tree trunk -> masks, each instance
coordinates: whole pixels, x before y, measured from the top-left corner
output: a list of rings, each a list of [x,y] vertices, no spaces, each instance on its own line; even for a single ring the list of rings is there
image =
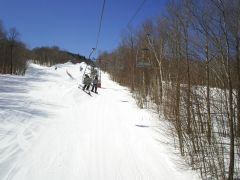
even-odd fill
[[[182,126],[180,116],[180,81],[179,72],[179,68],[178,66],[178,70],[176,86],[176,103],[175,107],[176,121],[176,128],[178,136],[180,149],[181,155],[184,156],[183,140],[182,131]]]
[[[192,131],[191,126],[191,88],[190,71],[190,62],[188,52],[189,54],[188,45],[188,37],[187,30],[186,28],[188,27],[184,27],[185,43],[186,58],[187,64],[187,84],[188,82],[187,89],[187,132],[189,135]]]
[[[160,74],[159,79],[159,90],[160,104],[162,104],[163,91],[162,82],[163,78],[162,69],[162,60],[161,58],[159,59],[156,51],[154,47],[153,41],[152,43],[150,39],[148,36],[148,41],[149,45],[153,51],[154,55],[159,67],[159,76]]]
[[[234,170],[234,122],[233,118],[234,114],[233,105],[233,96],[232,83],[231,81],[230,66],[228,61],[228,78],[229,94],[229,110],[230,115],[229,119],[230,133],[230,156],[229,169],[229,173],[228,180],[233,180]]]
[[[13,44],[11,44],[10,47],[10,74],[13,74]]]
[[[209,56],[208,41],[208,37],[206,34],[206,42],[207,40],[205,49],[206,61],[206,70],[207,86],[207,100],[206,98],[207,106],[207,135],[208,143],[211,144],[211,133],[212,129],[211,122],[211,116],[210,112],[211,114],[210,103],[210,91],[209,74]]]
[[[237,136],[240,137],[240,49],[239,49],[240,47],[239,46],[240,40],[237,36],[236,50],[237,54],[236,55],[237,67],[236,65],[237,79]]]

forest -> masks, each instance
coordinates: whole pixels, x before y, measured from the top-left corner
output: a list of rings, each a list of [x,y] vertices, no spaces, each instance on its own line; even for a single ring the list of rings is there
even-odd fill
[[[166,132],[173,136],[175,147],[190,166],[201,174],[202,179],[232,180],[240,177],[240,0],[177,0],[168,2],[166,14],[153,19],[148,19],[137,28],[127,27],[123,35],[118,48],[111,52],[101,52],[98,62],[102,69],[110,74],[112,79],[124,86],[129,87],[139,107],[153,110],[168,121],[170,132]]]

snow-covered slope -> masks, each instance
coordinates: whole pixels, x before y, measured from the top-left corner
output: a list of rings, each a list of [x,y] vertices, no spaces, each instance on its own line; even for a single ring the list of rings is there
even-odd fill
[[[148,112],[137,107],[128,90],[124,87],[122,87],[110,80],[107,74],[102,74],[102,88],[98,90],[99,94],[92,93],[92,97],[78,89],[78,85],[82,78],[82,74],[78,69],[85,64],[79,64],[75,65],[69,63],[58,66],[57,70],[53,67],[48,68],[39,66],[31,63],[24,77],[5,75],[0,75],[0,180],[7,180],[126,180],[187,180],[198,179],[196,173],[178,168],[179,160],[169,149],[166,144],[161,143],[165,135],[155,131],[163,124],[154,120],[153,116]],[[67,75],[66,70],[72,75],[73,79]]]

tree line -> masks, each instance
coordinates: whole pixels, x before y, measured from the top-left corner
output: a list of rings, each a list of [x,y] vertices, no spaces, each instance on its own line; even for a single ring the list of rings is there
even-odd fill
[[[62,50],[58,46],[48,47],[40,47],[32,49],[33,50],[28,49],[26,45],[19,39],[20,35],[16,28],[12,28],[6,31],[3,25],[2,21],[0,21],[0,74],[7,74],[24,75],[27,68],[27,60],[31,60],[35,63],[47,66],[51,66],[55,64],[64,63],[70,61],[74,63],[84,62],[90,63],[92,62],[81,55]]]
[[[156,17],[156,20],[147,20],[139,27],[135,29],[128,27],[122,37],[122,40],[118,48],[112,52],[103,52],[99,57],[98,62],[102,69],[110,74],[112,79],[131,89],[138,105],[142,108],[154,108],[160,114],[164,114],[165,118],[170,122],[175,145],[188,164],[194,169],[199,171],[202,179],[224,179],[232,180],[240,177],[240,63],[240,0],[234,0],[230,1],[226,0],[171,0],[166,7],[167,13],[163,16]]]

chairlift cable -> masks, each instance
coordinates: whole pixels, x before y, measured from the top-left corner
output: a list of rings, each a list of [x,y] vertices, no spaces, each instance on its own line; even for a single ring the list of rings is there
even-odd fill
[[[107,0],[103,0],[103,3],[101,13],[99,27],[97,37],[96,45],[94,50],[96,50],[98,47],[100,35],[102,24],[103,15],[106,1]],[[101,87],[101,71],[99,71],[98,77],[99,79],[98,80],[99,82],[98,83],[99,85],[97,86]]]
[[[127,27],[130,26],[130,25],[134,19],[140,11],[145,3],[146,1],[147,0],[143,0],[136,11],[135,12],[127,24]]]
[[[105,1],[107,0],[104,0],[103,3],[101,13],[99,26],[97,35],[97,39],[95,49],[96,50],[98,46],[100,35],[102,24],[103,15],[105,6]]]
[[[102,24],[103,15],[106,2],[106,0],[103,0],[103,3],[101,13],[99,26],[98,30],[96,43],[95,48],[92,48],[91,54],[90,52],[88,59],[89,57],[89,61],[91,56],[94,52],[94,50],[95,52],[98,46],[100,35]],[[86,73],[86,71],[88,64],[85,68],[82,78],[82,82]]]

